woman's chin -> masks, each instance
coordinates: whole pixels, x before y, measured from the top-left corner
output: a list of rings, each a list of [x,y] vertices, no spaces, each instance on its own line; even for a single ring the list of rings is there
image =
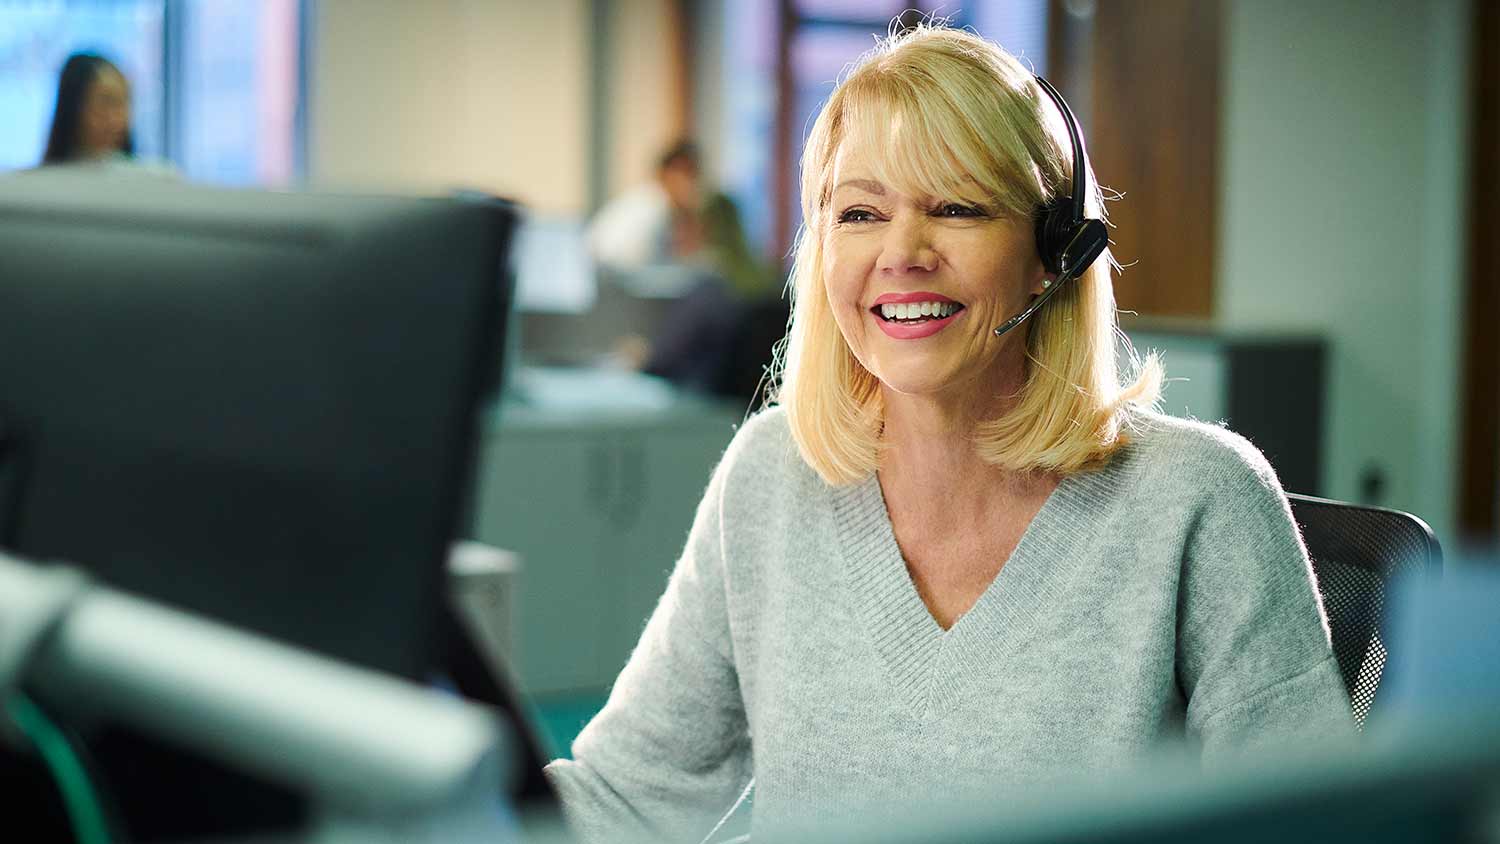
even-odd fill
[[[962,392],[959,380],[950,373],[935,372],[931,367],[913,368],[902,367],[894,371],[880,373],[877,377],[886,390],[906,397],[921,398],[936,398]]]

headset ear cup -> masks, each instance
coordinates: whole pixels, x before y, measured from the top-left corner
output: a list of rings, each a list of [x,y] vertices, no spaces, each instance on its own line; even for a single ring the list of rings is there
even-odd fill
[[[1101,220],[1089,219],[1072,226],[1059,253],[1058,264],[1070,277],[1076,278],[1083,273],[1102,253],[1108,245],[1108,230]]]
[[[1036,237],[1038,254],[1046,271],[1050,273],[1059,273],[1064,251],[1071,240],[1076,223],[1072,218],[1071,211],[1066,201],[1055,201],[1044,206],[1039,210],[1036,221]]]

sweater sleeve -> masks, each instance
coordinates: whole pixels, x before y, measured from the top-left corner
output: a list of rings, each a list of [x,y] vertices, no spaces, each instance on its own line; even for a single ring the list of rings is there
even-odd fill
[[[573,760],[556,760],[545,771],[559,794],[570,826],[585,841],[701,841],[741,792],[750,778],[750,747],[745,713],[731,650],[721,532],[722,487],[734,447],[719,466],[698,509],[684,551],[657,606],[605,706],[573,743]]]
[[[1179,595],[1178,675],[1187,701],[1187,728],[1200,740],[1205,763],[1211,764],[1252,751],[1314,741],[1341,741],[1353,735],[1353,720],[1347,695],[1334,656],[1314,574],[1284,494],[1268,462],[1247,443],[1237,438],[1204,467],[1210,488],[1191,526],[1183,561]]]

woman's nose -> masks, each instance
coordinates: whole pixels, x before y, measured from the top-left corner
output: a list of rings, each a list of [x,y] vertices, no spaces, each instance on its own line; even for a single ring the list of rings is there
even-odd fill
[[[898,274],[936,270],[937,266],[937,255],[933,246],[925,217],[899,215],[886,226],[878,268],[883,273]]]

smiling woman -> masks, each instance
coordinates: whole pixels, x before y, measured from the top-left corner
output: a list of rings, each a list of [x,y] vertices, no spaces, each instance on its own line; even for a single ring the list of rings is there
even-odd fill
[[[1057,292],[1029,325],[997,339],[989,331],[1022,309],[1050,283],[1034,244],[1034,218],[1040,208],[1072,191],[1068,127],[1019,62],[1001,50],[975,51],[976,38],[950,31],[927,39],[922,49],[888,50],[875,55],[840,85],[824,108],[807,142],[802,177],[803,214],[808,226],[799,243],[792,283],[797,304],[780,397],[803,455],[831,483],[849,482],[873,472],[885,421],[878,347],[866,348],[844,338],[861,334],[839,301],[861,269],[850,262],[885,260],[874,284],[898,295],[914,276],[891,263],[905,260],[930,273],[941,263],[982,291],[967,315],[955,320],[941,346],[965,345],[965,358],[988,382],[979,412],[979,453],[993,464],[1017,470],[1074,471],[1101,461],[1126,441],[1121,435],[1130,405],[1148,406],[1158,395],[1161,372],[1154,358],[1144,361],[1134,383],[1121,387],[1117,377],[1111,262],[1107,252],[1078,279]],[[1104,219],[1098,183],[1088,177],[1083,208],[1092,219]],[[905,349],[899,357],[917,362],[916,350]]]
[[[744,425],[715,472],[667,589],[604,708],[573,744],[573,759],[548,766],[570,819],[587,840],[699,840],[753,778],[753,830],[813,839],[853,836],[850,826],[897,820],[956,801],[1000,802],[1082,772],[1121,768],[1163,744],[1188,744],[1211,765],[1259,747],[1350,736],[1353,723],[1307,558],[1275,474],[1249,442],[1223,429],[1152,413],[1160,371],[1151,359],[1125,384],[1116,369],[1112,265],[1103,249],[1102,202],[1063,102],[999,47],[965,32],[921,25],[882,42],[840,83],[814,125],[802,166],[804,230],[793,274],[794,312],[778,403]]]

